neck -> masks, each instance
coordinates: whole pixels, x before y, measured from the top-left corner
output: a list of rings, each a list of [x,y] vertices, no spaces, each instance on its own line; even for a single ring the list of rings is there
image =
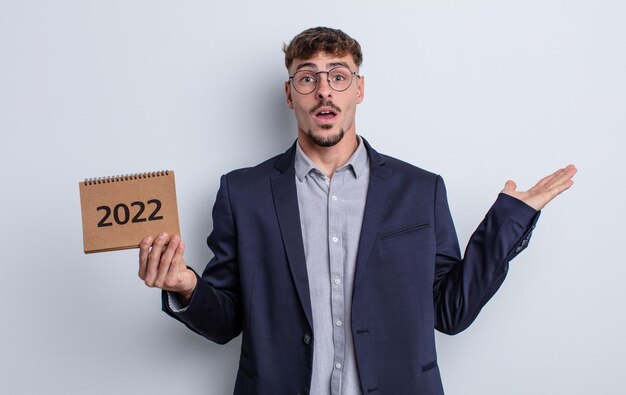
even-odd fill
[[[321,171],[330,179],[337,169],[345,164],[355,152],[358,146],[358,140],[354,132],[345,135],[338,143],[330,147],[322,147],[315,144],[305,135],[299,132],[298,143],[303,151],[314,164]]]

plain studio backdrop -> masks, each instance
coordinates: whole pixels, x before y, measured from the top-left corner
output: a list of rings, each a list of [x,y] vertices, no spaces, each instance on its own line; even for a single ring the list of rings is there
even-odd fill
[[[295,140],[295,121],[285,104],[282,44],[307,27],[323,25],[341,28],[360,41],[364,51],[365,100],[357,112],[357,130],[380,151],[443,175],[462,248],[509,177],[524,190],[557,168],[573,162],[579,169],[575,187],[545,208],[528,250],[513,261],[503,286],[469,329],[454,337],[437,334],[439,361],[447,394],[626,394],[624,327],[626,266],[621,255],[624,244],[624,133],[626,129],[626,4],[622,1],[369,1],[298,3],[273,0],[261,2],[157,1],[0,1],[0,88],[2,256],[0,298],[4,303],[0,328],[0,394],[231,394],[241,345],[238,338],[224,347],[210,343],[160,312],[160,291],[147,288],[137,277],[137,250],[83,255],[78,184],[83,178],[165,169],[176,170],[181,232],[188,245],[186,257],[189,264],[201,272],[211,255],[204,241],[211,229],[211,212],[221,173],[255,164],[286,149]]]

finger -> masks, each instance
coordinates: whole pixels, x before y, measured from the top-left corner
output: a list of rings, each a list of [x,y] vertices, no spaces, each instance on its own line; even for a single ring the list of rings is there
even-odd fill
[[[513,180],[510,180],[506,181],[504,188],[502,192],[507,193],[511,193],[516,191],[517,187],[516,183]]]
[[[144,280],[147,286],[153,287],[158,274],[158,269],[160,264],[162,252],[166,243],[168,239],[168,235],[165,233],[161,233],[154,241],[150,252],[148,258],[148,263]]]
[[[167,275],[165,279],[165,286],[170,289],[173,289],[181,283],[181,272],[186,270],[186,264],[183,257],[184,256],[185,246],[184,241],[181,239],[172,258],[172,262],[169,268]]]
[[[140,244],[139,257],[139,270],[138,274],[141,279],[144,280],[146,275],[146,271],[148,263],[148,257],[153,240],[151,236],[146,236]]]
[[[562,169],[562,171],[558,178],[558,183],[564,183],[571,179],[577,172],[577,168],[573,165],[569,165]]]
[[[574,165],[568,165],[554,173],[553,177],[549,181],[547,184],[552,185],[556,185],[561,184],[572,178],[577,171]]]
[[[544,207],[548,203],[563,192],[571,187],[575,183],[571,178],[576,171],[571,169],[567,171],[572,174],[565,179],[563,179],[548,188],[544,187],[542,191],[538,193],[537,197],[541,196],[540,208]]]
[[[562,184],[573,177],[577,170],[576,170],[575,166],[570,164],[570,165],[560,169],[549,175],[540,180],[536,185],[532,187],[529,191],[536,191],[542,189],[551,189],[558,185]],[[540,194],[546,191],[539,191]]]
[[[182,269],[186,268],[186,265],[183,258],[185,249],[185,244],[183,240],[181,239],[176,250],[174,255],[172,259],[173,263],[178,270],[179,271]]]
[[[560,173],[564,169],[559,169],[557,170],[551,174],[544,177],[531,188],[531,190],[540,188],[545,186],[556,178]]]
[[[560,194],[571,187],[574,183],[574,181],[570,179],[568,179],[563,182],[559,183],[560,184],[553,186],[549,191],[550,197],[549,201],[553,199]]]
[[[166,276],[172,265],[172,259],[174,255],[180,241],[180,237],[177,235],[173,235],[170,240],[168,244],[161,257],[157,277],[155,283],[155,287],[163,288]]]

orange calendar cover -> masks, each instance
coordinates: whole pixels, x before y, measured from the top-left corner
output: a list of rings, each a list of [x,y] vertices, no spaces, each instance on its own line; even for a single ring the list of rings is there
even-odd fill
[[[161,232],[180,234],[174,172],[170,170],[85,179],[79,183],[83,231],[84,253],[90,253],[133,248],[138,248],[142,239],[149,235],[156,236]]]

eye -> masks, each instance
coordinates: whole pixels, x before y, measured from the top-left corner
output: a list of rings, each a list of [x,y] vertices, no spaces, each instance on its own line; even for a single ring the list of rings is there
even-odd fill
[[[316,83],[317,81],[316,76],[312,73],[307,71],[303,71],[296,74],[296,76],[295,80],[296,80],[298,84],[305,85],[311,85]]]
[[[331,77],[331,80],[337,82],[341,82],[346,80],[346,76],[340,74],[336,74]]]

